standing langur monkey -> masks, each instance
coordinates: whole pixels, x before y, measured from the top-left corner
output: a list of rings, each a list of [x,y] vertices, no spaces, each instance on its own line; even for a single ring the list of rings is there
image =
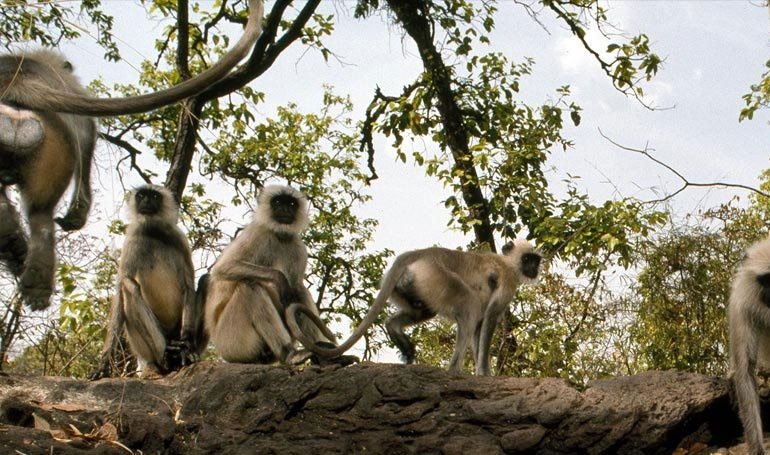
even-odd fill
[[[263,188],[258,198],[258,206],[253,219],[222,253],[207,276],[202,278],[198,292],[205,297],[205,322],[212,341],[221,357],[228,362],[251,363],[269,363],[277,360],[286,364],[294,364],[305,360],[310,353],[297,350],[284,321],[285,306],[294,301],[320,322],[317,308],[303,281],[307,262],[307,249],[300,236],[308,224],[308,207],[305,195],[290,186],[271,185]],[[314,342],[329,343],[334,337],[321,322],[317,328],[313,321],[303,317],[303,327]]]
[[[110,375],[112,358],[124,328],[128,342],[139,363],[143,377],[164,374],[195,361],[206,346],[207,337],[203,328],[203,310],[195,296],[193,266],[187,238],[177,225],[179,207],[170,191],[158,185],[145,185],[132,190],[128,196],[128,208],[130,223],[127,228],[119,264],[116,289],[111,310],[108,331],[98,370],[90,378],[97,379]]]
[[[748,446],[748,453],[752,455],[764,454],[763,433],[757,382],[755,376],[758,366],[766,368],[770,366],[770,238],[751,245],[734,275],[728,307],[730,374],[738,403],[740,417],[743,425],[745,442]]]
[[[247,55],[261,32],[262,0],[249,0],[249,20],[244,33],[235,46],[214,65],[197,76],[168,89],[136,97],[100,99],[90,96],[72,73],[72,65],[59,54],[50,50],[0,55],[0,259],[19,280],[19,290],[26,305],[35,311],[48,308],[53,288],[55,256],[53,211],[73,178],[75,182],[72,201],[66,214],[55,220],[63,230],[78,230],[85,224],[91,204],[90,172],[96,137],[96,124],[90,116],[120,115],[143,112],[174,103],[204,90],[227,75],[234,66]],[[17,212],[7,196],[6,188],[14,185],[18,188],[29,228],[29,239],[22,228]]]
[[[470,343],[473,352],[477,375],[490,375],[489,352],[492,336],[500,316],[514,298],[517,288],[523,283],[531,282],[538,278],[541,255],[526,240],[505,243],[501,254],[465,252],[436,247],[407,252],[397,257],[393,265],[383,278],[380,290],[373,305],[349,338],[334,349],[319,347],[305,337],[295,319],[298,312],[312,316],[302,306],[292,305],[287,310],[287,322],[293,335],[301,341],[305,347],[322,357],[337,356],[354,345],[375,321],[390,299],[399,307],[399,311],[387,320],[386,328],[390,338],[400,351],[405,362],[409,364],[414,362],[416,354],[415,347],[404,328],[441,315],[457,323],[456,346],[448,368],[450,372],[457,373],[462,371],[465,353]]]

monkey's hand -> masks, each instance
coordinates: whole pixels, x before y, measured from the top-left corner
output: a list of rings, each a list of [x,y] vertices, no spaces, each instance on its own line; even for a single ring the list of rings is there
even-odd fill
[[[189,365],[198,361],[199,357],[194,351],[192,344],[187,337],[183,336],[180,340],[173,340],[168,343],[164,355],[163,364],[168,371],[175,371],[182,367]]]
[[[98,380],[104,378],[110,377],[112,372],[111,365],[109,361],[102,361],[98,369],[91,373],[88,377],[89,380],[92,381]]]
[[[280,270],[270,269],[269,274],[267,277],[263,273],[259,274],[255,274],[253,278],[247,280],[248,284],[253,287],[269,285],[274,286],[283,307],[287,307],[291,303],[298,302],[299,297],[293,288],[286,277]]]

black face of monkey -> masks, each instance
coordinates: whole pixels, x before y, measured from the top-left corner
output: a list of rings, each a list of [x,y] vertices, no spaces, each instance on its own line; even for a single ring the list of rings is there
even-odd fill
[[[521,266],[522,274],[527,277],[533,279],[537,278],[539,266],[541,261],[541,256],[535,253],[527,253],[522,255],[521,262]]]
[[[281,224],[292,224],[296,219],[297,211],[299,207],[299,201],[293,196],[286,194],[279,194],[272,197],[270,203],[272,218],[277,222]]]
[[[759,298],[764,304],[770,306],[770,273],[766,273],[768,274],[758,275],[756,279],[760,287]]]
[[[149,189],[142,189],[137,191],[135,195],[136,209],[139,214],[146,215],[153,215],[159,213],[163,204],[163,195],[157,191]]]

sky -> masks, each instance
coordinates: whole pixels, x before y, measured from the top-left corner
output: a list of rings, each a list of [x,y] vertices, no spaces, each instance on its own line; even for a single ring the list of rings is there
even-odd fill
[[[759,79],[770,56],[770,18],[759,2],[735,0],[723,1],[645,0],[608,2],[610,21],[627,34],[647,33],[654,51],[665,60],[660,72],[645,88],[647,102],[663,109],[650,110],[613,89],[609,79],[575,38],[545,10],[539,17],[540,24],[531,19],[521,6],[510,0],[501,0],[489,51],[501,51],[512,61],[534,58],[534,73],[522,80],[522,98],[536,105],[554,98],[556,88],[570,84],[573,101],[583,108],[580,127],[566,126],[564,134],[576,144],[570,151],[552,150],[549,175],[556,186],[565,175],[580,175],[583,189],[597,203],[609,198],[632,196],[651,200],[679,188],[681,182],[672,173],[644,157],[619,149],[601,135],[630,148],[651,148],[656,156],[695,182],[723,181],[757,186],[759,172],[769,167],[770,127],[768,113],[760,112],[753,121],[737,122],[743,103],[741,98]],[[311,112],[319,106],[324,83],[334,85],[336,94],[349,94],[355,106],[354,116],[361,119],[377,85],[386,93],[397,93],[420,73],[421,65],[413,44],[400,30],[377,17],[364,21],[352,18],[353,1],[324,0],[319,11],[338,14],[335,33],[324,41],[337,57],[325,62],[318,54],[294,45],[252,87],[267,94],[266,104],[258,109],[268,117],[276,106],[291,102]],[[369,190],[374,199],[359,214],[380,220],[372,248],[390,248],[397,253],[434,244],[452,248],[466,244],[471,239],[447,228],[448,215],[440,202],[447,196],[440,184],[428,180],[420,169],[397,162],[386,140],[376,140],[378,178]],[[68,44],[63,48],[84,83],[101,76],[108,82],[137,80],[140,61],[155,58],[151,42],[142,38],[153,36],[162,26],[132,1],[105,0],[107,12],[115,15],[114,36],[124,41],[121,47],[125,62],[103,62],[102,53],[88,37]],[[100,190],[90,227],[115,216],[124,191],[113,172],[108,154],[99,154],[101,170],[96,170],[94,186]],[[671,202],[674,212],[681,216],[739,196],[744,201],[748,194],[741,189],[689,189]],[[588,38],[602,48],[600,36],[590,32]],[[138,179],[125,182],[130,186],[141,183]]]
[[[601,136],[635,149],[650,148],[653,154],[695,182],[724,181],[756,186],[759,173],[768,166],[768,114],[762,111],[753,121],[738,122],[738,114],[743,105],[742,97],[759,79],[770,56],[770,23],[767,10],[754,1],[609,1],[609,20],[627,34],[647,33],[654,51],[665,60],[659,74],[645,86],[646,102],[661,109],[653,111],[616,91],[594,60],[548,11],[541,12],[538,24],[527,15],[523,7],[509,0],[502,0],[489,50],[502,52],[512,61],[535,58],[534,73],[522,81],[522,98],[536,105],[554,98],[557,87],[570,84],[573,100],[583,108],[581,126],[565,128],[565,134],[576,146],[568,151],[553,149],[550,161],[552,181],[556,184],[568,174],[581,176],[582,188],[596,201],[630,195],[649,200],[677,190],[682,182],[670,172],[646,158],[620,149]],[[352,18],[353,1],[323,1],[319,11],[337,14],[336,30],[325,42],[336,55],[328,61],[296,45],[289,49],[265,75],[251,84],[268,96],[260,111],[269,116],[275,107],[291,101],[310,111],[319,107],[324,83],[333,85],[337,94],[349,94],[354,102],[356,119],[361,117],[377,85],[386,93],[397,93],[420,73],[421,65],[413,44],[399,30],[378,17],[363,21]],[[445,227],[448,217],[440,201],[446,194],[439,184],[429,181],[420,170],[396,161],[387,141],[381,138],[376,141],[378,178],[369,190],[375,199],[360,212],[381,221],[375,240],[377,248],[386,247],[398,252],[436,243],[451,247],[465,244],[469,239]],[[139,39],[138,23],[152,36],[161,26],[157,17],[150,17],[134,2],[106,0],[106,10],[115,14],[115,36],[125,41],[121,46],[125,62],[112,63],[101,60],[101,51],[86,37],[63,48],[84,83],[100,76],[109,82],[136,80],[141,59],[154,57],[151,41]],[[683,214],[740,196],[745,199],[745,190],[713,189],[689,189],[671,202],[676,213]],[[107,170],[96,175],[107,199],[100,206],[108,219],[122,198],[123,188]],[[599,49],[604,45],[597,33],[588,34]]]

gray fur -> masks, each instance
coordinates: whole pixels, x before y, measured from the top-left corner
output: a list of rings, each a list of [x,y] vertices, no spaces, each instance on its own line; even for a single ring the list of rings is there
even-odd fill
[[[259,0],[249,0],[249,16],[244,32],[238,42],[215,64],[195,77],[170,88],[149,94],[130,97],[98,98],[52,86],[35,79],[21,80],[14,79],[12,75],[0,79],[0,85],[10,85],[26,95],[18,102],[29,109],[47,111],[66,112],[94,116],[120,115],[146,112],[163,106],[172,104],[199,93],[225,77],[237,63],[248,55],[262,30],[263,2]],[[22,61],[27,55],[9,55],[0,58],[14,58]]]

